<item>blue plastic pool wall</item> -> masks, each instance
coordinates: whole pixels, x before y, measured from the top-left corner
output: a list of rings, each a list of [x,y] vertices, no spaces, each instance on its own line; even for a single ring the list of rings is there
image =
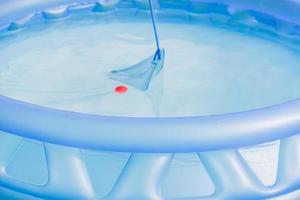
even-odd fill
[[[0,190],[5,198],[26,199],[30,198],[65,199],[162,199],[182,198],[209,199],[263,199],[277,197],[299,190],[300,186],[300,163],[300,138],[297,134],[300,130],[300,99],[271,107],[246,112],[204,117],[170,118],[125,118],[90,115],[56,110],[26,103],[0,96],[0,137]],[[299,25],[300,13],[300,2],[289,0],[272,1],[268,0],[233,0],[223,1],[177,0],[162,0],[155,3],[159,16],[169,15],[198,23],[205,22],[220,26],[234,27],[241,30],[266,33],[295,46],[299,45],[300,31]],[[1,39],[8,35],[19,34],[33,20],[56,21],[78,12],[92,12],[96,15],[114,15],[120,12],[125,16],[133,12],[138,17],[148,13],[148,5],[146,0],[127,1],[100,1],[26,0],[22,1],[12,0],[8,1],[0,0],[0,17]],[[183,155],[195,154],[209,176],[211,186],[195,185],[199,188],[206,187],[209,192],[202,196],[173,196],[161,190],[169,169],[178,154]],[[279,162],[276,181],[274,185],[267,187],[258,179],[239,153],[238,148],[270,142],[280,140]],[[27,143],[35,143],[33,151],[40,149],[46,168],[45,179],[30,182],[28,177],[20,181],[8,175],[7,169],[12,157],[17,155]],[[103,182],[106,188],[96,189],[91,179],[106,168],[115,168],[107,173]],[[94,154],[101,158],[98,170],[87,169],[86,163]],[[109,159],[116,154],[116,159]],[[86,154],[90,155],[87,159]]]

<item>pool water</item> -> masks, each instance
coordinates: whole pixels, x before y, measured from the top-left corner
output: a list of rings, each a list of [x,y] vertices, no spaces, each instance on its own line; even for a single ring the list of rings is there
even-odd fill
[[[112,70],[130,66],[152,55],[155,50],[150,20],[119,20],[113,17],[106,19],[95,17],[76,17],[54,23],[40,23],[34,24],[28,29],[14,35],[0,38],[0,94],[36,104],[73,111],[103,115],[145,117],[189,116],[208,115],[243,111],[273,105],[300,97],[300,57],[299,53],[275,42],[228,29],[183,21],[163,21],[158,24],[162,46],[166,51],[166,57],[164,69],[151,83],[149,90],[144,92],[129,86],[127,93],[119,94],[114,91],[116,87],[123,84],[108,78],[108,73]]]

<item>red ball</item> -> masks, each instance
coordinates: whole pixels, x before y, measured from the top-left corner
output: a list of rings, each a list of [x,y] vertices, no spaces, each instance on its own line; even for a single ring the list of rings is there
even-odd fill
[[[128,90],[129,89],[125,86],[123,85],[119,85],[121,86],[117,86],[115,89],[115,92],[119,94],[123,94],[127,92]]]

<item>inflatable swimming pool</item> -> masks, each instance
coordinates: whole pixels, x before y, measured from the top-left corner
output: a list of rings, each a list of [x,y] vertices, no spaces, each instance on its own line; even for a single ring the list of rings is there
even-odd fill
[[[23,0],[0,0],[0,133],[0,199],[162,199],[299,199],[300,179],[300,140],[299,136],[300,126],[299,75],[300,3],[292,0],[269,1],[265,0],[167,0],[153,1],[163,45],[166,50],[166,61],[164,69],[152,80],[149,90],[141,91],[129,86],[123,86],[117,81],[108,79],[107,72],[116,67],[133,63],[148,55],[152,48],[151,26],[149,20],[149,6],[147,0]]]

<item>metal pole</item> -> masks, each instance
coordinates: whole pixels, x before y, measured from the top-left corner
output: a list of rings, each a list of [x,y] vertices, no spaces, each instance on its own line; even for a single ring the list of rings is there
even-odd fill
[[[158,56],[160,60],[160,47],[158,35],[155,21],[154,13],[153,9],[152,0],[148,0],[149,2],[150,9],[152,22],[154,32],[156,44],[157,50],[154,58],[155,60],[156,56]]]

